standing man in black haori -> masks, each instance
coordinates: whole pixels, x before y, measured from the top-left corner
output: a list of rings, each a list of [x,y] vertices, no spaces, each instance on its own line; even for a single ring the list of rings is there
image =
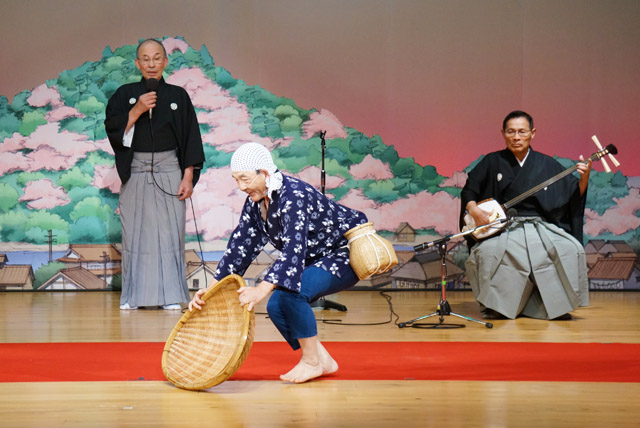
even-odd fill
[[[181,309],[180,303],[189,301],[184,255],[185,249],[186,199],[191,196],[204,161],[202,142],[195,111],[187,92],[181,87],[167,84],[163,78],[163,71],[169,62],[163,43],[152,38],[141,42],[137,48],[135,62],[142,75],[140,82],[122,85],[109,100],[106,111],[105,127],[114,152],[117,171],[122,182],[119,205],[122,227],[122,291],[119,308],[123,310],[160,306],[166,309]]]
[[[468,277],[476,299],[482,307],[486,318],[515,318],[521,315],[541,319],[570,319],[572,310],[589,304],[586,262],[582,240],[583,217],[591,165],[591,160],[577,164],[579,178],[569,175],[527,198],[515,206],[517,213],[500,234],[492,236],[473,245],[466,265]],[[477,226],[490,223],[489,213],[479,208],[478,203],[491,197],[502,205],[565,170],[554,158],[532,150],[530,144],[536,133],[532,117],[523,111],[513,111],[503,121],[502,133],[507,149],[487,154],[469,174],[461,195],[462,204],[461,227],[466,210]]]

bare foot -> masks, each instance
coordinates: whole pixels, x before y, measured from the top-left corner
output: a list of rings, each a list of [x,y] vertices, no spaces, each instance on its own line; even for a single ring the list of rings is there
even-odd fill
[[[302,383],[319,376],[323,375],[323,368],[319,360],[314,361],[306,361],[302,357],[297,365],[287,373],[280,376],[281,380],[296,383]]]
[[[323,369],[323,375],[330,374],[337,372],[338,368],[339,368],[337,363],[331,356],[321,343],[322,342],[318,341],[318,353],[321,365]]]
[[[280,376],[281,380],[296,383],[302,383],[320,376],[335,373],[338,369],[338,365],[321,343],[315,337],[307,339],[301,339],[301,344],[303,352],[300,360],[298,364],[286,374]]]

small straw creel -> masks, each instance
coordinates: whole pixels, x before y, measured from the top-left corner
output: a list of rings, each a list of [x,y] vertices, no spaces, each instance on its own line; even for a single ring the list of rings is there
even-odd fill
[[[253,343],[255,320],[254,311],[248,312],[245,307],[240,306],[237,290],[245,284],[242,277],[232,274],[222,279],[210,290],[205,293],[202,298],[206,303],[201,310],[187,311],[175,326],[164,347],[162,358],[162,368],[167,379],[179,388],[191,390],[203,390],[222,383],[234,374],[245,360]]]
[[[364,280],[376,274],[380,274],[386,272],[398,263],[398,259],[392,244],[387,240],[379,236],[373,227],[373,223],[369,222],[360,225],[347,231],[344,235],[347,240],[350,251],[350,263],[352,268],[360,280]]]

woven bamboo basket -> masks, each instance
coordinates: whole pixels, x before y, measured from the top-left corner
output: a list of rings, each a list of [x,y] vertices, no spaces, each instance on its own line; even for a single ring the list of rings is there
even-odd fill
[[[224,278],[202,296],[206,303],[201,310],[187,311],[175,326],[164,347],[162,359],[162,369],[167,379],[179,388],[190,390],[203,390],[222,383],[234,374],[245,360],[253,343],[255,320],[254,313],[239,305],[237,289],[245,285],[243,277],[233,274]]]
[[[360,280],[366,279],[373,275],[386,272],[398,263],[398,259],[392,244],[387,240],[378,235],[373,227],[373,223],[369,222],[351,229],[344,234],[350,249],[350,264],[356,274]]]

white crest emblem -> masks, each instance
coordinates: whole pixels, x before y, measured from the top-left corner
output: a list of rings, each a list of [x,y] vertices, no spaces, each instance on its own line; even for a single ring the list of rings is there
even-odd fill
[[[544,191],[546,191],[548,188],[549,187],[544,187]]]
[[[132,98],[134,97],[130,98],[129,103],[132,105],[136,103],[136,98]]]
[[[176,111],[178,107],[176,103],[171,103],[170,106],[171,109],[175,111],[175,109]]]
[[[497,181],[501,181],[503,177],[501,173],[498,173],[497,176]]]

